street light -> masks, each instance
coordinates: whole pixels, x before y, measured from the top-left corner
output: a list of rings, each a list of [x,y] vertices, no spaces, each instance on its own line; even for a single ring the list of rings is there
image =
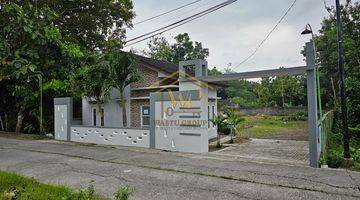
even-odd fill
[[[340,92],[341,102],[341,108],[343,127],[344,131],[343,134],[344,156],[344,161],[348,161],[351,162],[350,157],[349,141],[350,139],[349,135],[348,120],[348,116],[346,100],[345,82],[344,59],[344,54],[342,38],[342,30],[341,15],[341,11],[340,2],[341,1],[337,0],[335,1],[336,5],[336,23],[337,29],[338,51],[338,57],[339,79]],[[351,163],[346,163],[349,164]]]
[[[318,94],[317,95],[318,99],[319,115],[319,116],[320,121],[323,115],[322,114],[321,98],[320,93],[320,83],[319,72],[317,62],[315,39],[314,34],[312,28],[310,24],[306,24],[305,28],[306,29],[301,32],[301,35],[311,34],[313,43],[313,47],[315,59],[316,76],[317,90]]]
[[[312,29],[310,25],[311,24],[307,24],[304,31],[301,32],[302,35],[309,34],[311,33],[313,35]],[[308,28],[309,26],[309,30]]]

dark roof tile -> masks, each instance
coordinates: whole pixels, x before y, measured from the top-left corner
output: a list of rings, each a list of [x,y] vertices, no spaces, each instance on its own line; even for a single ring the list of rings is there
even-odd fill
[[[159,70],[164,71],[168,73],[172,73],[177,71],[178,70],[178,66],[175,64],[163,61],[150,58],[135,54],[136,58],[141,62],[149,66]]]

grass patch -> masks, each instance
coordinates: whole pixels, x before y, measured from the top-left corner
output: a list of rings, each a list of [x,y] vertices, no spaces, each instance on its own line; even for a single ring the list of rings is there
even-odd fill
[[[35,180],[31,178],[26,178],[13,173],[8,172],[0,171],[0,200],[60,200],[101,200],[106,199],[96,194],[92,183],[92,181],[86,189],[75,190],[65,186],[58,186],[40,183]],[[114,195],[115,200],[127,200],[135,190],[127,186],[121,186],[118,190]]]
[[[26,200],[30,199],[39,200],[61,199],[72,200],[72,199],[83,200],[87,199],[90,200],[100,200],[101,198],[94,194],[93,186],[89,186],[89,188],[78,191],[73,190],[68,187],[62,186],[57,186],[45,184],[40,183],[35,180],[30,178],[26,178],[13,173],[6,172],[0,171],[0,199],[5,200],[11,199],[22,200]]]
[[[0,137],[10,138],[14,139],[27,140],[41,140],[52,139],[44,135],[36,134],[25,134],[21,133],[7,132],[0,131]]]
[[[239,129],[241,136],[245,137],[256,138],[279,139],[288,139],[303,140],[307,140],[307,121],[299,120],[294,120],[286,116],[275,116],[259,115],[254,116],[241,116],[246,120],[240,125]]]

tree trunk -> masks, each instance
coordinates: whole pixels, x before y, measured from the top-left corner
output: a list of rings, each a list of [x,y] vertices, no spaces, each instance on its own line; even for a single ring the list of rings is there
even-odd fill
[[[0,116],[0,122],[1,130],[4,131],[5,129],[4,130],[4,125],[1,113]]]
[[[123,126],[126,127],[127,127],[127,120],[126,109],[124,105],[123,108]]]
[[[123,93],[123,91],[120,91],[120,106],[122,110],[123,118],[123,127],[127,127],[127,122],[126,107],[125,109],[126,104]]]
[[[17,122],[15,130],[16,133],[20,133],[22,126],[24,115],[24,108],[25,107],[21,106],[18,113]]]
[[[101,121],[104,119],[104,114],[101,104],[101,98],[99,97],[96,98],[98,108],[98,112],[100,116],[100,126],[103,126],[102,122],[103,123],[105,122]]]
[[[4,115],[5,127],[5,131],[9,131],[8,118],[8,116],[6,112]]]

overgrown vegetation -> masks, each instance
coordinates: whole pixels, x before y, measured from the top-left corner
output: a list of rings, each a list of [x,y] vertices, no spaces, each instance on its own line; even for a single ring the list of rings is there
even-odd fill
[[[31,199],[38,200],[57,200],[61,199],[66,200],[100,200],[105,199],[95,193],[93,182],[90,182],[89,187],[81,189],[77,191],[65,186],[57,186],[46,184],[39,183],[35,180],[30,178],[26,178],[13,173],[6,172],[0,171],[0,200],[27,200]],[[114,195],[115,200],[127,200],[132,194],[134,190],[127,186],[123,186],[118,189],[118,190]]]
[[[43,131],[48,133],[53,131],[53,98],[61,96],[79,96],[72,93],[69,76],[82,67],[98,65],[103,52],[108,52],[114,46],[122,47],[125,36],[125,26],[131,27],[134,14],[132,0],[113,1],[103,0],[94,1],[90,0],[78,1],[45,0],[41,1],[22,1],[2,0],[0,4],[0,94],[0,130],[33,133],[39,133],[40,89],[42,85],[43,96],[44,118]]]
[[[237,115],[236,111],[233,109],[228,109],[223,113],[218,115],[212,120],[211,120],[213,124],[217,126],[218,130],[217,139],[217,148],[221,148],[220,138],[220,134],[229,135],[230,135],[231,138],[230,143],[233,143],[233,137],[235,136],[239,133],[239,129],[238,128],[240,124],[244,120],[241,116]]]
[[[273,139],[284,139],[303,140],[307,140],[307,125],[306,116],[303,116],[303,113],[284,116],[272,116],[266,115],[246,116],[242,116],[246,121],[242,122],[239,128],[241,136],[245,137]]]
[[[320,68],[320,78],[322,90],[322,102],[329,107],[335,110],[334,123],[334,127],[328,136],[329,151],[326,157],[326,163],[331,167],[337,167],[341,166],[343,154],[343,144],[342,137],[343,129],[340,117],[339,94],[338,77],[337,33],[335,12],[333,8],[328,8],[331,14],[329,17],[323,20],[321,29],[316,37],[317,50],[319,62],[323,67]],[[350,144],[350,150],[351,158],[354,160],[355,168],[359,169],[360,140],[359,136],[360,120],[360,103],[359,99],[360,93],[360,61],[359,57],[360,53],[360,36],[359,32],[360,28],[360,2],[356,1],[347,0],[342,7],[341,17],[343,25],[343,42],[345,59],[344,64],[346,74],[345,83],[346,87],[350,132],[351,137]]]
[[[114,195],[116,200],[125,200],[129,199],[129,197],[133,194],[135,190],[132,188],[128,186],[121,186]]]
[[[343,137],[341,129],[341,124],[339,118],[339,113],[335,112],[333,120],[333,125],[332,129],[328,131],[327,136],[327,151],[325,152],[325,156],[322,161],[323,164],[327,164],[329,167],[336,168],[343,167]],[[360,128],[356,127],[357,128],[350,128],[350,151],[351,157],[354,162],[353,169],[360,170]]]

